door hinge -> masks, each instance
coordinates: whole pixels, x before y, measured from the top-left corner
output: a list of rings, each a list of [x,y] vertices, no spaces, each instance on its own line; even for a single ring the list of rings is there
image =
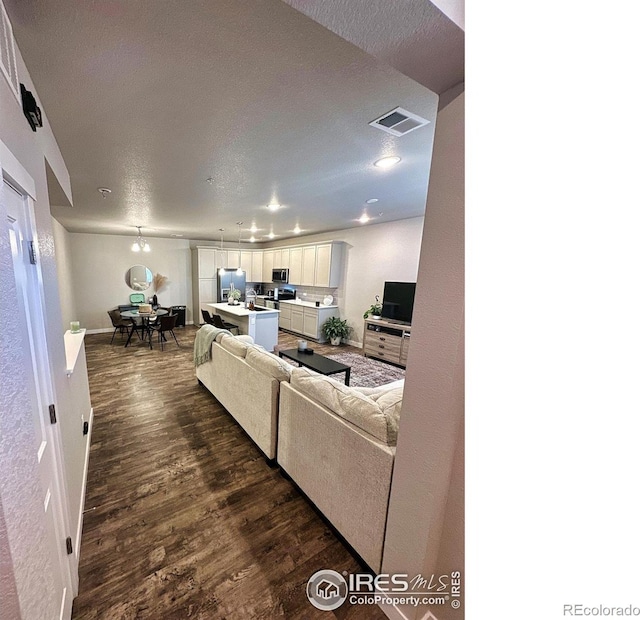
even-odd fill
[[[88,421],[85,421],[83,424],[83,435],[87,435],[89,430],[89,425]]]
[[[49,407],[49,413],[51,424],[56,424],[57,422],[55,406],[55,404],[50,404]]]
[[[36,262],[36,255],[34,243],[33,241],[29,241],[28,244],[29,255],[30,263],[35,266]]]
[[[70,555],[73,553],[72,542],[72,541],[71,537],[67,537],[66,540],[66,544],[67,554]]]

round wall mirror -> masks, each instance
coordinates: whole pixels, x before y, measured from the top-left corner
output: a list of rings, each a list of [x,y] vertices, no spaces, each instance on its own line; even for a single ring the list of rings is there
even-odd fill
[[[151,270],[142,265],[134,265],[125,273],[125,282],[133,291],[142,291],[149,288],[153,280],[153,278]]]

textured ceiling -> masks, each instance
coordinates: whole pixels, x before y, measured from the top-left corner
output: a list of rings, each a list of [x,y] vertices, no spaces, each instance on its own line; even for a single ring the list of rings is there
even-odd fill
[[[140,225],[147,236],[178,234],[194,239],[220,239],[219,228],[226,228],[225,237],[237,237],[236,221],[244,221],[243,230],[255,222],[258,242],[272,230],[278,238],[293,237],[292,228],[298,223],[304,234],[356,226],[368,198],[380,199],[368,212],[382,222],[424,214],[434,123],[398,138],[368,126],[368,122],[399,105],[434,122],[437,111],[437,95],[279,0],[203,0],[151,2],[58,0],[54,2],[5,0],[19,45],[70,172],[74,206],[52,205],[53,215],[70,231],[123,234]],[[414,44],[426,34],[455,38],[461,32],[431,5],[429,15],[411,8],[424,2],[393,3],[396,14],[405,6],[416,25]],[[452,51],[434,61],[433,89],[445,89],[461,80],[462,60],[450,64]],[[396,59],[413,45],[405,21],[381,37]],[[372,166],[374,160],[393,153],[403,161],[385,172]],[[267,203],[276,201],[284,206],[275,215],[266,209]],[[375,38],[375,24],[367,19],[366,33]],[[107,199],[100,197],[98,186],[113,189]],[[350,23],[358,17],[350,13],[342,16]],[[453,45],[462,55],[462,38]]]

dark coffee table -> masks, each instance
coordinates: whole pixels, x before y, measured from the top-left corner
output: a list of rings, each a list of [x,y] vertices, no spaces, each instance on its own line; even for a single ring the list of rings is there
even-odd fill
[[[278,355],[282,358],[287,358],[296,361],[301,365],[324,375],[330,375],[345,372],[345,385],[349,386],[351,367],[314,352],[310,354],[300,352],[296,349],[281,350]]]

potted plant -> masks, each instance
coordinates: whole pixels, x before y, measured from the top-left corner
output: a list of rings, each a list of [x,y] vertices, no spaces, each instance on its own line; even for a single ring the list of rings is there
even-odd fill
[[[382,314],[382,305],[379,300],[379,296],[377,294],[375,297],[375,303],[371,305],[369,309],[364,313],[363,318],[366,319],[371,315],[371,319],[380,319]]]
[[[330,340],[331,344],[335,346],[339,345],[342,339],[346,339],[351,331],[351,327],[348,325],[346,320],[342,320],[338,317],[329,317],[323,324],[321,329],[324,336]]]
[[[230,306],[231,305],[237,305],[241,297],[241,291],[238,289],[233,288],[235,289],[230,290],[228,294],[228,298]]]

